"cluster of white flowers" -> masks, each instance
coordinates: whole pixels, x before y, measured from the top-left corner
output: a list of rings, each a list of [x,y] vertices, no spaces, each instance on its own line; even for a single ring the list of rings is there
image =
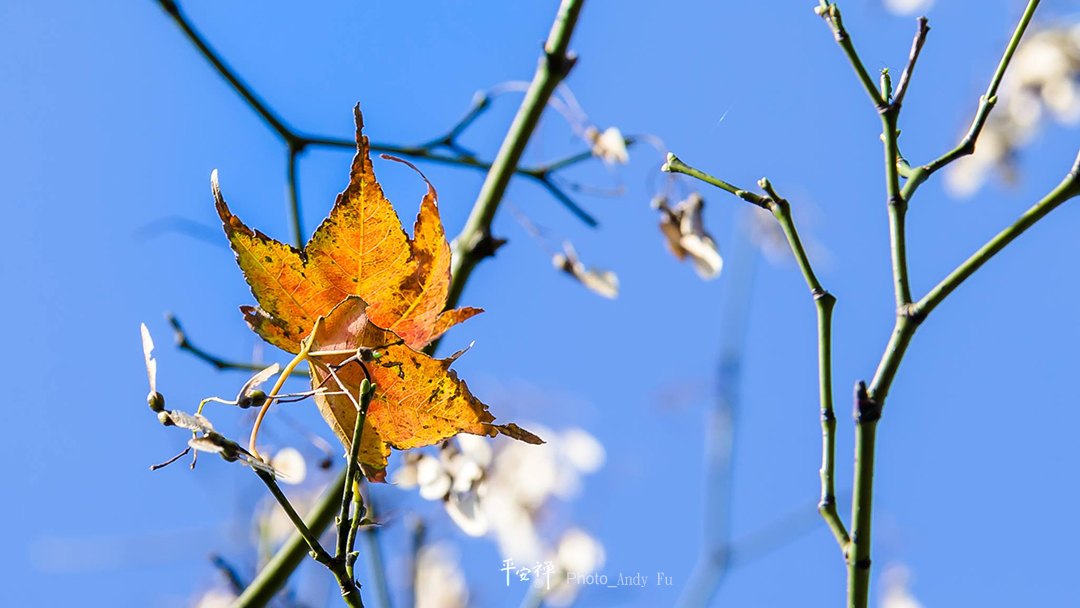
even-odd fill
[[[414,597],[414,607],[419,608],[465,608],[468,604],[469,595],[465,577],[459,566],[459,558],[451,545],[441,542],[427,545],[421,548],[417,556],[415,567],[417,571],[415,580]]]
[[[410,451],[392,477],[391,482],[404,489],[416,488],[423,499],[443,501],[446,511],[459,528],[471,536],[493,536],[504,558],[523,565],[551,561],[559,571],[590,573],[602,565],[604,557],[601,544],[579,528],[565,531],[554,547],[544,542],[536,516],[551,498],[570,499],[582,489],[582,475],[593,473],[603,466],[606,455],[603,446],[589,433],[577,427],[558,432],[536,427],[536,433],[547,441],[540,447],[509,441],[493,454],[490,439],[464,434],[441,445],[437,456]],[[547,599],[554,605],[571,600],[574,590],[561,589]]]
[[[978,141],[975,154],[959,159],[949,167],[945,179],[946,190],[955,196],[966,197],[975,193],[995,169],[1002,171],[1007,181],[1015,177],[1012,163],[1018,150],[1030,142],[1037,134],[1040,126],[1048,116],[1065,125],[1080,125],[1080,24],[1069,27],[1051,28],[1029,34],[1018,48],[999,90],[997,103]]]

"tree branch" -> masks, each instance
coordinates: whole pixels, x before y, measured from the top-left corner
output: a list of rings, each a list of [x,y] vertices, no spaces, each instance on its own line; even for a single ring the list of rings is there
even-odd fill
[[[930,29],[926,17],[919,17],[917,20],[917,31],[913,41],[909,56],[908,62],[901,75],[901,77],[897,85],[895,94],[891,104],[896,107],[900,107],[907,90],[916,63]]]
[[[448,306],[453,306],[461,294],[461,290],[475,267],[490,251],[483,243],[490,238],[491,225],[503,196],[544,109],[558,84],[568,75],[577,57],[568,53],[569,42],[582,7],[584,0],[563,0],[556,19],[544,47],[544,54],[518,111],[484,181],[479,195],[462,231],[453,243],[452,275],[454,279],[449,292]]]
[[[319,543],[318,534],[312,532],[297,513],[276,483],[272,475],[259,469],[254,470],[267,487],[283,509],[311,550],[311,556],[318,562],[324,565],[333,573],[339,584],[343,600],[351,608],[363,608],[359,590],[354,581],[346,572],[344,560],[337,557],[332,557]]]
[[[674,155],[669,153],[668,161],[661,170],[689,175],[729,192],[750,203],[770,211],[779,223],[814,300],[818,318],[819,394],[823,442],[821,476],[821,500],[819,504],[819,511],[843,549],[850,540],[836,507],[834,476],[836,423],[833,404],[831,359],[832,347],[831,316],[837,299],[824,289],[816,276],[800,238],[792,216],[789,202],[778,194],[768,179],[763,178],[757,183],[767,193],[764,197],[737,187],[685,164]]]
[[[355,149],[355,142],[348,139],[306,134],[294,130],[230,67],[195,28],[174,0],[156,0],[174,20],[189,40],[212,66],[260,117],[286,144],[289,150],[289,195],[294,239],[298,247],[303,245],[303,241],[296,184],[296,163],[298,155],[309,146]],[[487,171],[495,164],[479,160],[456,144],[456,140],[489,105],[491,99],[484,94],[474,104],[463,118],[449,132],[422,145],[408,146],[371,142],[370,149],[379,152],[439,163],[455,165]],[[548,177],[552,171],[592,158],[592,151],[586,151],[536,168],[518,167],[515,162],[510,172],[531,177],[543,183],[559,202],[568,206],[573,213],[592,227],[598,222],[562,193]],[[447,148],[456,154],[437,153],[436,148]],[[634,143],[629,137],[626,145]]]
[[[882,97],[860,58],[843,23],[840,11],[836,4],[823,1],[814,11],[827,22],[833,32],[835,40],[844,52],[856,75],[875,107],[882,113],[887,107],[889,101]]]
[[[985,94],[981,96],[976,114],[968,131],[957,146],[942,156],[925,165],[911,170],[911,174],[901,194],[908,201],[918,187],[934,173],[959,158],[973,153],[978,139],[997,100],[997,92],[1009,64],[1041,0],[1029,0],[1024,12],[1013,34],[997,67]]]
[[[984,264],[1005,247],[1037,222],[1066,201],[1080,194],[1080,153],[1069,172],[1060,184],[1030,208],[1013,224],[991,239],[924,296],[914,307],[912,314],[916,316],[926,316],[951,293]]]

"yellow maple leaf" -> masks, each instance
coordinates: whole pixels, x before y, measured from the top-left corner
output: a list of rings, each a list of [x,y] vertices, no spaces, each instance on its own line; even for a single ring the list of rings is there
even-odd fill
[[[461,432],[492,436],[500,433],[532,444],[543,441],[514,424],[496,425],[488,409],[449,368],[460,352],[447,359],[435,359],[419,351],[450,327],[482,311],[473,307],[444,311],[449,290],[451,252],[439,217],[436,192],[429,183],[410,239],[374,176],[367,138],[362,135],[362,119],[358,106],[355,111],[358,151],[353,163],[349,185],[338,197],[333,209],[301,251],[246,226],[230,211],[222,196],[215,171],[212,181],[215,203],[238,263],[259,305],[240,307],[251,328],[269,342],[289,352],[299,353],[305,338],[313,387],[330,389],[314,395],[321,413],[348,451],[358,415],[355,397],[365,376],[378,387],[364,422],[358,458],[369,478],[382,480],[390,448],[407,449],[435,444]],[[364,361],[357,352],[375,349],[379,358]]]
[[[357,411],[352,398],[339,392],[358,395],[361,381],[367,378],[378,387],[369,407],[362,435],[359,458],[369,476],[378,478],[391,448],[406,449],[431,445],[462,432],[480,435],[494,436],[499,433],[534,444],[543,443],[540,439],[514,424],[496,425],[486,405],[476,398],[450,367],[461,351],[446,359],[435,359],[408,346],[393,332],[379,328],[369,320],[367,303],[357,297],[349,297],[332,310],[316,327],[311,338],[311,379],[313,388],[326,387],[333,393],[317,393],[316,401],[322,415],[348,450],[356,422]],[[361,347],[374,349],[379,358],[365,362],[357,359],[355,352]],[[336,353],[318,356],[319,352]]]
[[[355,110],[357,150],[347,188],[339,195],[333,209],[301,251],[247,227],[229,209],[222,196],[215,173],[212,181],[215,203],[236,258],[260,306],[240,308],[252,329],[272,344],[292,353],[298,352],[300,341],[309,334],[317,317],[324,316],[347,296],[356,295],[368,302],[370,319],[377,325],[397,333],[409,346],[419,350],[456,324],[482,311],[473,307],[444,311],[449,290],[451,253],[438,212],[436,192],[429,183],[416,220],[413,239],[406,234],[395,211],[374,176],[368,141],[362,133],[363,121],[358,105]]]

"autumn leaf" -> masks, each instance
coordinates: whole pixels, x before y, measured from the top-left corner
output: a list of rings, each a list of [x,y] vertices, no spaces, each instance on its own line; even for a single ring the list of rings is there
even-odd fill
[[[581,262],[575,250],[569,241],[564,241],[562,253],[555,254],[552,261],[554,266],[577,280],[587,288],[597,294],[610,299],[617,299],[619,286],[618,277],[611,270],[600,270],[596,268],[586,268],[585,264]]]
[[[393,332],[379,328],[369,318],[370,307],[359,297],[349,297],[333,309],[316,327],[311,338],[311,376],[313,388],[326,387],[334,392],[345,391],[354,396],[358,395],[361,381],[368,377],[377,387],[366,416],[362,433],[359,459],[369,477],[381,480],[391,448],[406,449],[431,445],[462,432],[490,436],[501,434],[533,444],[543,443],[539,438],[514,424],[496,425],[486,405],[479,401],[449,367],[462,352],[445,359],[435,359],[412,348]],[[347,395],[319,392],[314,396],[322,414],[348,451],[356,423],[357,410],[354,400]],[[360,347],[373,349],[379,357],[365,362],[353,356]]]
[[[723,260],[714,239],[705,231],[702,218],[703,200],[699,194],[693,192],[687,199],[676,204],[674,208],[670,207],[666,197],[659,197],[653,201],[653,207],[661,212],[660,228],[665,238],[669,249],[679,260],[690,259],[699,275],[704,279],[713,279],[719,276],[723,266]]]
[[[482,311],[472,308],[444,311],[449,291],[451,254],[439,216],[436,190],[429,183],[410,238],[375,178],[367,138],[362,135],[362,119],[358,106],[355,111],[358,151],[353,163],[349,185],[338,197],[333,209],[302,250],[288,246],[246,226],[230,211],[221,194],[215,171],[212,184],[216,206],[238,263],[259,305],[240,307],[251,328],[270,343],[297,354],[304,342],[317,404],[325,420],[349,451],[357,419],[359,385],[367,376],[378,387],[365,419],[358,456],[367,477],[383,480],[390,448],[407,449],[434,444],[462,432],[490,436],[501,434],[533,444],[542,440],[513,424],[495,425],[493,416],[449,367],[461,352],[448,359],[435,359],[419,351],[454,325]]]
[[[482,311],[466,308],[444,311],[449,290],[451,253],[438,212],[437,195],[429,183],[416,220],[412,239],[407,235],[390,201],[385,196],[373,172],[368,141],[362,133],[363,121],[358,105],[355,109],[357,150],[347,188],[339,195],[329,215],[302,250],[286,245],[246,226],[227,207],[214,172],[212,186],[217,209],[238,262],[260,307],[241,307],[248,324],[267,341],[293,354],[321,316],[325,316],[347,296],[358,296],[369,304],[368,314],[374,323],[395,333],[412,348],[421,349],[456,324]]]

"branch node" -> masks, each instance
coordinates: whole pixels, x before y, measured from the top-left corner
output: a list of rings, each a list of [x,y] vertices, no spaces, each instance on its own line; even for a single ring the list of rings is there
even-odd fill
[[[900,306],[897,310],[897,315],[901,317],[909,319],[913,324],[918,325],[925,320],[927,314],[924,308],[917,303],[912,302]]]
[[[870,396],[867,391],[867,387],[865,381],[859,381],[856,385],[854,399],[855,403],[854,414],[854,418],[857,425],[872,423],[877,421],[881,418],[882,410],[882,404]]]
[[[544,60],[549,71],[561,80],[568,75],[575,65],[578,58],[576,53],[568,52],[564,54],[548,52],[545,48],[544,55]]]

